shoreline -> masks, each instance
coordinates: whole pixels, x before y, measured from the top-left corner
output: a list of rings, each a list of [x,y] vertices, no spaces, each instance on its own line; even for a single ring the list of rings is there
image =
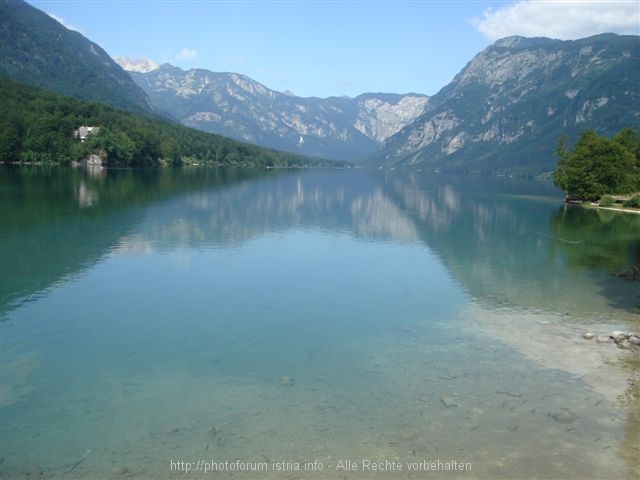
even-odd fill
[[[627,213],[635,214],[640,215],[640,209],[633,208],[620,206],[621,207],[613,206],[602,206],[597,203],[593,202],[579,202],[567,200],[564,204],[576,206],[589,209],[603,210],[616,212]]]
[[[627,213],[637,214],[640,215],[640,209],[634,209],[626,207],[617,208],[615,207],[606,207],[602,206],[595,204],[597,205],[593,205],[595,208],[605,210],[618,212]]]
[[[593,389],[613,403],[620,397],[629,386],[629,379],[635,375],[624,367],[625,359],[638,354],[638,347],[634,346],[630,348],[619,347],[609,335],[617,330],[636,332],[638,325],[626,319],[608,320],[604,318],[573,317],[553,312],[544,312],[538,309],[488,310],[478,305],[470,305],[463,315],[469,327],[475,332],[500,341],[512,348],[528,359],[547,369],[559,369],[584,379]]]

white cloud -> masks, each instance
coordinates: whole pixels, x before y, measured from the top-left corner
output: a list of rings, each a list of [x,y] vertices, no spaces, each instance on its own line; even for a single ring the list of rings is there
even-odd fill
[[[198,55],[198,53],[196,50],[192,49],[183,48],[177,56],[176,58],[182,60],[191,60],[195,59]]]
[[[70,30],[76,31],[82,33],[80,29],[66,22],[65,20],[53,13],[48,13],[48,15],[66,28]]]
[[[637,0],[619,1],[567,0],[522,0],[496,10],[490,9],[484,12],[483,17],[472,20],[477,29],[485,36],[492,40],[514,35],[530,37],[541,36],[565,40],[582,38],[601,33],[640,34],[640,8]]]

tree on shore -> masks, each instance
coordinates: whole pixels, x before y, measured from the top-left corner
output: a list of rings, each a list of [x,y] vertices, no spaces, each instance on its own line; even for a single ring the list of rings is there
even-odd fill
[[[591,129],[582,131],[578,140],[571,150],[566,145],[567,139],[565,134],[561,137],[558,145],[557,154],[559,158],[556,169],[553,174],[554,184],[565,192],[566,196],[584,200],[596,201],[606,194],[626,194],[640,191],[640,141],[638,133],[628,128],[622,130],[611,138],[601,136]]]

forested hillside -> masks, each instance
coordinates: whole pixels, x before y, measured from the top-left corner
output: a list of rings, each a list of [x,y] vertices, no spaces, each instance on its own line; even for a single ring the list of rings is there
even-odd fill
[[[43,88],[64,95],[82,100],[97,101],[119,108],[139,113],[153,114],[153,109],[145,93],[135,84],[127,73],[98,45],[92,42],[76,31],[69,30],[42,11],[21,0],[0,0],[0,76],[6,76],[14,80]]]
[[[336,165],[329,162],[266,149],[151,118],[117,110],[100,103],[75,100],[45,91],[4,78],[0,78],[0,162],[48,162],[66,164],[84,159],[90,154],[97,155],[109,166],[132,166],[192,163],[196,162],[219,165],[269,166]],[[90,136],[83,142],[74,137],[74,132],[81,126],[100,127],[97,136]]]

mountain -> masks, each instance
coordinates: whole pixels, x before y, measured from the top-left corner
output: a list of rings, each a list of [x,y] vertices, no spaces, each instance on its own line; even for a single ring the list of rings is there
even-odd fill
[[[94,156],[102,163],[112,167],[137,167],[167,165],[200,164],[213,166],[258,167],[346,166],[335,162],[267,149],[169,122],[161,118],[148,115],[137,115],[108,106],[102,103],[73,99],[0,76],[0,97],[2,101],[0,112],[0,163],[37,163],[69,165]],[[81,140],[78,134],[82,125],[99,127]]]
[[[0,75],[77,99],[95,101],[136,113],[164,115],[190,127],[271,148],[307,155],[379,166],[411,165],[443,170],[529,174],[553,170],[556,160],[554,153],[559,137],[567,132],[570,145],[585,128],[593,128],[602,135],[610,135],[627,126],[640,131],[640,37],[603,34],[571,42],[541,38],[509,37],[498,41],[474,57],[456,77],[436,95],[367,93],[356,97],[304,98],[270,89],[243,75],[197,69],[186,71],[167,64],[158,67],[152,62],[119,58],[120,65],[98,46],[22,0],[0,0]]]
[[[143,59],[133,59],[126,57],[118,56],[120,57],[114,57],[114,61],[120,65],[124,70],[132,72],[147,73],[158,68],[159,66],[157,63],[151,60]]]
[[[545,38],[509,37],[498,41],[477,55],[447,86],[430,98],[425,112],[412,123],[387,140],[385,148],[373,158],[378,165],[415,165],[451,171],[492,171],[529,174],[552,170],[557,160],[554,154],[560,135],[567,132],[570,144],[582,129],[593,128],[601,134],[610,135],[627,126],[640,131],[640,37],[605,34],[574,41],[562,41]]]
[[[146,92],[155,108],[167,113],[187,126],[272,148],[308,155],[352,161],[363,158],[379,150],[384,141],[420,115],[429,101],[427,96],[418,94],[365,94],[357,97],[303,98],[271,90],[246,76],[235,73],[217,73],[202,69],[183,70],[168,63],[148,72],[140,72],[138,66],[127,59],[119,59],[137,84]]]
[[[153,109],[145,93],[133,82],[131,78],[101,47],[87,39],[79,33],[68,29],[46,14],[21,0],[0,0],[0,75],[49,90],[75,99],[98,101],[114,107],[138,113],[152,113]]]

